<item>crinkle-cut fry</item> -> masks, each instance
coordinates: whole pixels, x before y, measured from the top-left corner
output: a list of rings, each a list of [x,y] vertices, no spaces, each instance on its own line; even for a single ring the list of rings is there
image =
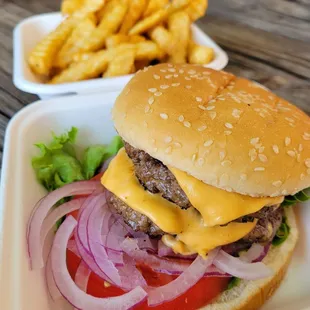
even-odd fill
[[[189,63],[194,64],[207,64],[211,62],[214,58],[214,52],[213,48],[205,46],[199,45],[193,42],[191,42],[189,46],[189,52],[188,59]]]
[[[75,12],[81,8],[84,3],[84,0],[63,0],[61,4],[61,13],[64,15],[71,15]]]
[[[96,51],[104,47],[106,39],[117,31],[121,24],[127,11],[128,5],[128,0],[113,0],[108,2],[105,7],[106,11],[101,20],[99,24],[92,34],[85,43],[82,50],[85,52],[89,52]]]
[[[73,62],[79,62],[87,60],[91,58],[91,57],[95,55],[95,52],[91,52],[87,53],[77,53],[73,55]]]
[[[169,0],[150,0],[147,6],[145,11],[144,12],[143,17],[147,17],[148,16],[165,7],[169,2]]]
[[[135,24],[138,21],[142,15],[147,3],[146,0],[131,0],[130,3],[128,11],[126,15],[122,24],[119,32],[122,34],[128,34],[129,31]]]
[[[90,13],[94,13],[101,9],[104,5],[105,4],[105,0],[84,0],[83,3],[83,4],[80,9],[74,12],[72,16],[76,17],[77,18],[83,18],[89,14]]]
[[[37,74],[45,76],[49,76],[51,71],[56,54],[63,45],[72,32],[74,28],[76,20],[70,17],[62,22],[57,28],[42,39],[34,48],[29,55],[28,59],[28,63],[32,71]]]
[[[58,84],[63,83],[80,81],[84,80],[98,77],[101,73],[105,71],[109,63],[110,57],[108,51],[103,50],[93,54],[89,59],[80,62],[72,63],[71,66],[64,70],[58,75],[53,78],[50,82],[50,84]]]
[[[123,50],[116,53],[116,54],[110,62],[106,71],[103,75],[103,77],[110,77],[119,76],[123,75],[130,74],[132,69],[134,65],[135,55],[135,48],[130,48]]]
[[[86,18],[79,23],[78,23],[76,27],[73,31],[58,53],[55,59],[54,66],[60,68],[66,68],[73,60],[73,56],[83,47],[83,43],[92,33],[96,27],[94,19],[94,13],[91,13],[92,17],[91,16]]]
[[[185,10],[187,14],[188,14],[192,21],[196,21],[198,19],[204,16],[208,6],[208,0],[193,0],[189,2],[191,3],[190,4]]]
[[[168,54],[172,54],[171,53],[174,48],[175,43],[172,35],[165,27],[161,26],[158,26],[153,29],[149,31],[149,35],[152,40],[165,52]]]
[[[189,1],[190,0],[174,0],[169,4],[167,5],[163,8],[157,11],[141,20],[130,29],[129,34],[131,35],[135,35],[144,33],[158,25],[166,20],[170,14],[172,14],[177,11],[180,10],[188,5]]]
[[[127,35],[120,34],[116,34],[111,36],[106,39],[106,48],[108,49],[113,48],[121,44],[126,43],[137,43],[141,42],[146,41],[146,38],[144,36],[136,35],[131,36]]]
[[[186,63],[187,54],[190,37],[190,26],[191,22],[188,14],[183,11],[181,11],[173,14],[169,17],[168,22],[168,26],[169,30],[174,38],[175,46],[170,55],[169,61],[173,63]]]
[[[135,44],[136,48],[136,60],[148,60],[150,61],[156,59],[162,59],[165,55],[164,51],[160,49],[158,45],[155,43],[149,40]]]

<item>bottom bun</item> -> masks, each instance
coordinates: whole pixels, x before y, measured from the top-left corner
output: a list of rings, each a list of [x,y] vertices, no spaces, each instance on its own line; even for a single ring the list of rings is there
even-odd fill
[[[285,208],[285,215],[287,218],[287,222],[290,228],[290,233],[286,241],[281,245],[271,248],[263,261],[266,265],[270,267],[274,272],[273,276],[259,280],[251,281],[243,280],[235,287],[222,293],[213,303],[206,306],[202,310],[252,310],[260,308],[272,295],[279,286],[285,274],[290,262],[291,257],[298,239],[298,230],[294,213],[292,207]]]

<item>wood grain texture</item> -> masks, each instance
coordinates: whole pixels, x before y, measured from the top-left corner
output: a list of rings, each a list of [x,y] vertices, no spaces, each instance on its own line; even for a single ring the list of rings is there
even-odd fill
[[[310,0],[210,0],[208,15],[199,21],[200,26],[227,51],[230,61],[226,69],[238,75],[255,80],[269,88],[282,97],[294,103],[310,114]],[[23,19],[36,14],[57,11],[60,5],[60,1],[42,0],[0,0],[0,113],[0,159],[2,155],[4,132],[10,118],[23,107],[37,99],[35,95],[27,94],[16,89],[12,82],[12,32],[16,24]]]

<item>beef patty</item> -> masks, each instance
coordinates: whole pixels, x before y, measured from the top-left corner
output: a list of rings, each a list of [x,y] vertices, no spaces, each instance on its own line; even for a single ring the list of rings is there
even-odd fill
[[[162,162],[152,157],[144,151],[135,148],[125,142],[125,148],[128,155],[134,163],[136,176],[145,189],[153,193],[160,193],[166,199],[180,206],[181,208],[186,209],[192,206],[183,190],[182,190],[174,176]],[[250,233],[236,243],[229,245],[244,249],[254,242],[265,243],[272,240],[282,221],[283,210],[277,206],[265,207],[257,212],[243,217],[236,220],[238,222],[246,222],[258,219],[257,225]],[[122,215],[124,221],[136,231],[143,231],[154,237],[163,235],[165,233],[146,216],[132,209],[125,203],[112,193],[109,199],[109,204],[115,208],[118,213]]]

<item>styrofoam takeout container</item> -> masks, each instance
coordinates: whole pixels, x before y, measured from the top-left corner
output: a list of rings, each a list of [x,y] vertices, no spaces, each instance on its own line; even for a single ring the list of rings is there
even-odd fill
[[[107,92],[116,91],[122,89],[127,82],[131,79],[132,75],[128,75],[111,78],[99,78],[85,81],[68,83],[56,85],[43,84],[39,77],[32,73],[27,63],[27,58],[30,52],[35,45],[39,41],[56,27],[61,22],[62,18],[61,13],[48,13],[34,16],[26,19],[17,25],[14,31],[14,63],[13,80],[16,87],[23,91],[36,94],[41,97],[56,96],[67,94],[79,94],[99,92]],[[215,59],[210,63],[205,67],[221,70],[228,64],[228,57],[226,53],[207,35],[195,25],[192,25],[192,30],[195,41],[200,44],[208,46],[213,48],[215,52]]]
[[[34,205],[45,193],[44,189],[37,181],[31,165],[31,158],[38,153],[33,144],[39,141],[46,142],[50,141],[52,129],[57,135],[74,126],[79,128],[77,145],[83,147],[97,143],[107,143],[116,134],[110,116],[110,111],[118,92],[111,93],[71,96],[40,101],[28,106],[18,113],[11,121],[6,131],[0,191],[0,310],[49,310],[72,309],[64,302],[54,304],[50,299],[46,289],[44,274],[44,270],[30,271],[26,247],[26,225]],[[295,207],[299,219],[300,237],[297,247],[294,252],[292,262],[284,281],[271,299],[262,309],[267,310],[298,310],[310,308],[310,296],[309,292],[310,284],[310,203]]]

